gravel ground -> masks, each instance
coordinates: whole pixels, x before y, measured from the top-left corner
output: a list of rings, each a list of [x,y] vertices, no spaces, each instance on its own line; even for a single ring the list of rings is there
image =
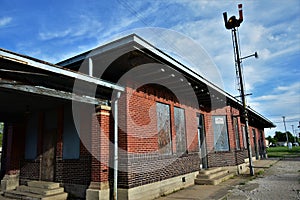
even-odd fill
[[[238,200],[242,199],[260,200],[269,200],[267,199],[276,200],[289,200],[296,199],[300,200],[300,157],[296,158],[292,158],[284,159],[279,161],[257,178],[250,181],[244,184],[235,186],[229,193],[226,200]]]

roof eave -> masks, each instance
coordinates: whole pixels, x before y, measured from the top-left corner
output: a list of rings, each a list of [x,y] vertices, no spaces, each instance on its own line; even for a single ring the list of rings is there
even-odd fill
[[[88,51],[84,53],[74,57],[58,63],[58,65],[65,66],[72,63],[80,61],[85,59],[114,49],[131,43],[136,48],[144,48],[171,64],[185,73],[208,86],[222,95],[226,96],[229,100],[241,106],[242,106],[241,102],[233,96],[223,90],[211,82],[207,80],[198,74],[181,63],[165,53],[148,42],[139,36],[135,34],[130,34],[130,35],[123,37],[103,45],[91,51]],[[265,128],[271,128],[276,127],[272,122],[248,106],[247,110],[263,120],[269,126]]]

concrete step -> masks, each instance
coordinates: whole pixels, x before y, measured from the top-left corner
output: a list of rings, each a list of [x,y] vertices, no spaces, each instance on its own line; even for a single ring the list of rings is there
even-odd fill
[[[214,173],[204,174],[198,174],[196,178],[199,179],[211,179],[222,176],[223,175],[227,174],[230,172],[227,170],[221,170],[219,171],[215,171]]]
[[[202,170],[198,173],[202,174],[207,175],[215,173],[224,170],[220,167],[214,167],[216,168],[211,168],[203,170]]]
[[[68,195],[68,194],[63,192],[63,193],[52,195],[47,196],[36,194],[35,194],[28,192],[24,192],[15,190],[13,191],[6,191],[4,194],[5,197],[14,199],[27,200],[66,200]]]
[[[235,175],[234,173],[228,173],[224,174],[220,176],[210,179],[206,179],[202,178],[204,179],[196,178],[195,180],[195,184],[200,185],[216,185],[220,183],[229,179]]]
[[[42,181],[30,181],[26,184],[30,187],[40,188],[49,189],[56,189],[60,187],[59,183],[50,182]]]
[[[46,196],[52,195],[59,194],[64,192],[64,188],[61,187],[53,189],[47,189],[43,188],[33,187],[23,185],[18,187],[17,186],[17,191],[33,193],[34,194],[38,194]]]

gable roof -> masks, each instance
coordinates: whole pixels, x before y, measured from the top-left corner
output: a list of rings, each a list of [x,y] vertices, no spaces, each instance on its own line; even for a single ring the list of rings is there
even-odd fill
[[[94,49],[83,53],[58,63],[56,64],[60,66],[78,70],[78,66],[86,59],[101,55],[107,55],[112,54],[118,52],[120,55],[120,52],[138,51],[141,54],[149,59],[150,58],[171,68],[184,75],[190,82],[194,89],[197,96],[203,100],[208,98],[207,94],[211,100],[214,95],[221,99],[226,98],[227,104],[231,105],[241,110],[242,110],[242,105],[240,101],[236,98],[219,87],[206,79],[177,60],[176,60],[170,56],[154,46],[139,36],[135,34],[131,34],[103,45]],[[267,128],[275,127],[275,125],[268,119],[257,112],[253,109],[248,106],[249,119],[255,120],[262,124],[263,127]],[[114,71],[115,74],[120,72],[118,71],[123,69],[119,69]],[[206,90],[200,89],[206,86]],[[206,92],[208,88],[210,92]],[[205,92],[201,93],[200,90]],[[104,79],[108,77],[102,77]]]

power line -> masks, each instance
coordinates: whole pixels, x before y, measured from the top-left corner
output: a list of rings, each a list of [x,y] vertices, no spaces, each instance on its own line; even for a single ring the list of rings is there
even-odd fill
[[[153,26],[152,25],[151,23],[147,23],[144,18],[138,11],[134,9],[132,5],[126,1],[124,0],[118,0],[118,2],[122,4],[128,11],[136,17],[137,17],[139,21],[143,23],[145,25],[149,27]],[[149,29],[153,34],[157,36],[156,38],[160,40],[160,41],[165,43],[170,49],[174,51],[178,54],[180,55],[182,51],[175,45],[174,44],[163,37],[162,33],[161,33],[157,31],[152,30],[154,29]],[[168,5],[167,5],[166,9],[170,6]]]
[[[299,122],[299,120],[287,120],[284,122],[288,123],[295,122]],[[280,123],[284,123],[281,121],[277,121],[272,123],[276,123],[279,124]]]
[[[286,112],[285,114],[290,116],[293,115],[300,115],[300,113],[289,113],[287,114]],[[268,115],[269,117],[274,116],[282,117],[282,114],[278,114],[274,115]]]

